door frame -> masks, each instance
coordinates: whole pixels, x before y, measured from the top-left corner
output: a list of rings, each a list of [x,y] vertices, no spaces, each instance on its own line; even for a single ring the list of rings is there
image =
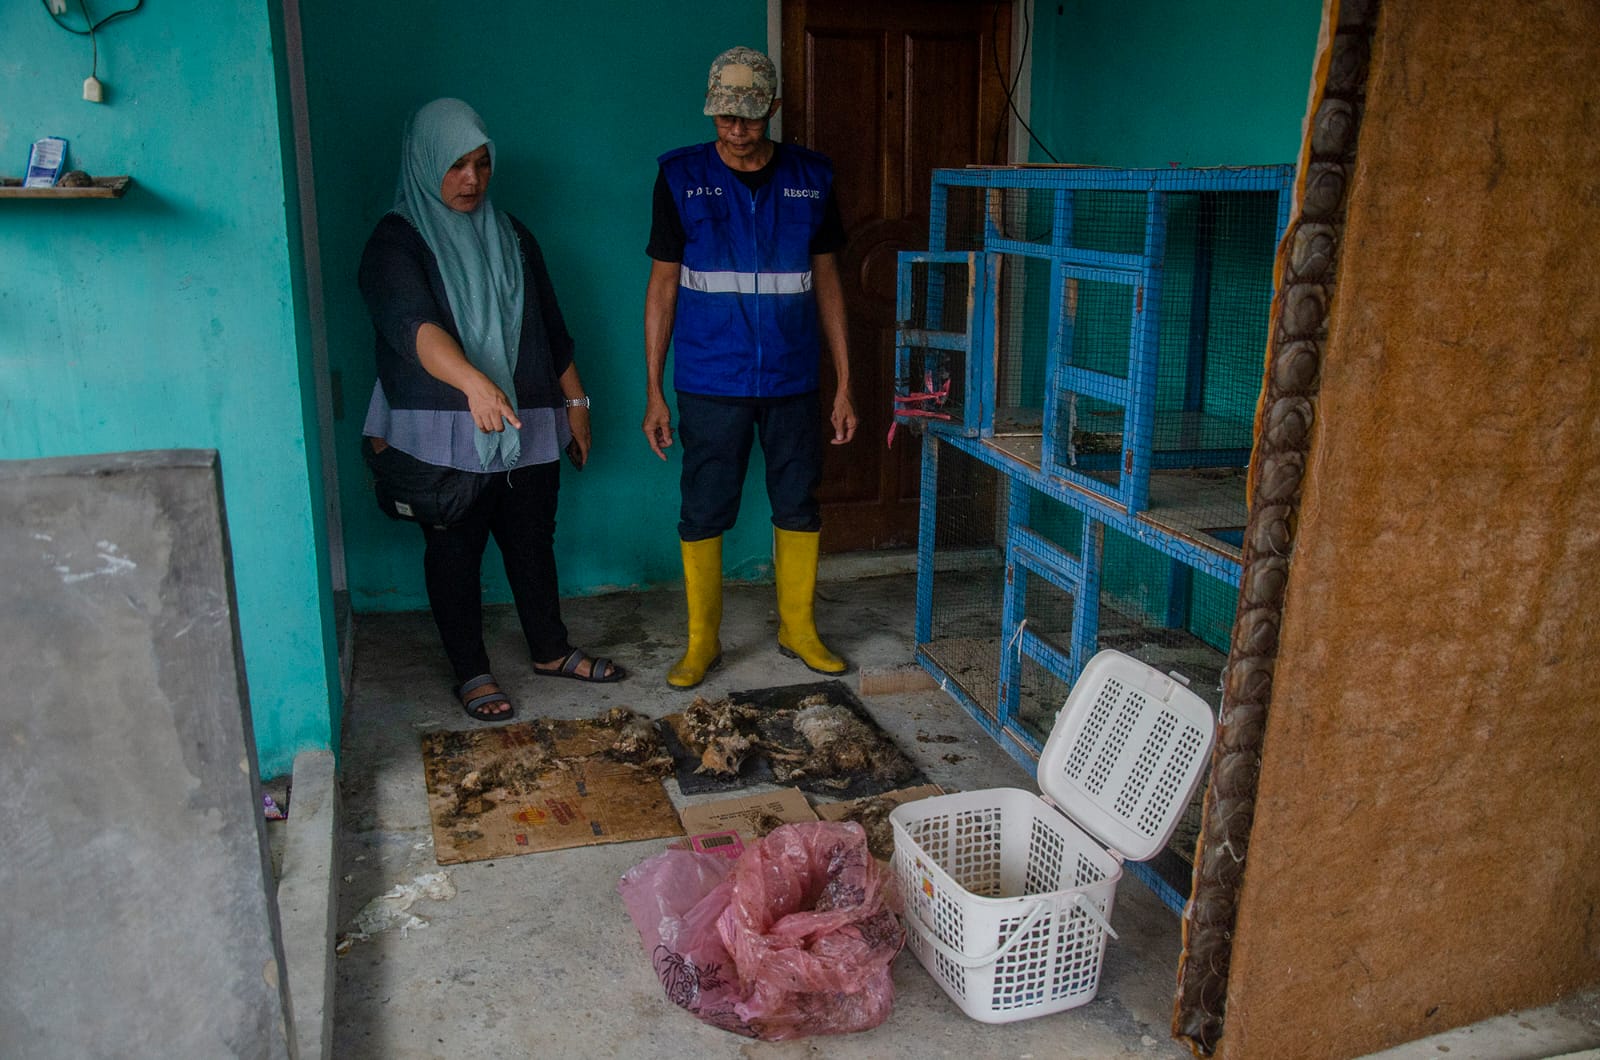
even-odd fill
[[[1012,0],[1014,13],[1011,28],[1011,56],[1021,55],[1021,63],[1011,100],[1017,112],[1010,114],[1007,147],[1008,160],[1013,164],[1026,163],[1030,138],[1023,123],[1031,121],[1031,76],[1034,41],[1029,30],[1034,22],[1035,0]],[[784,84],[782,64],[783,49],[782,44],[783,10],[786,0],[767,0],[766,46],[768,55],[778,69],[780,89]],[[769,135],[773,141],[782,141],[782,109],[772,120]],[[1028,47],[1023,51],[1025,36]]]

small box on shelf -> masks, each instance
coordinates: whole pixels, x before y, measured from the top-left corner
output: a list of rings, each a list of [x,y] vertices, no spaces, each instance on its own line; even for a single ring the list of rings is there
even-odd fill
[[[122,198],[133,181],[130,176],[88,177],[88,183],[72,186],[58,184],[48,187],[25,187],[22,179],[14,177],[0,177],[0,199],[19,198],[50,199],[91,198]]]

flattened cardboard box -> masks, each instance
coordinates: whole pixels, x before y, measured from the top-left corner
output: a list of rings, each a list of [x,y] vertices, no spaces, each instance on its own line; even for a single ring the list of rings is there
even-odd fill
[[[681,812],[681,820],[685,832],[691,836],[724,831],[736,831],[745,841],[758,838],[780,824],[818,820],[818,815],[798,788],[784,788],[776,791],[686,806]]]
[[[658,776],[606,756],[616,732],[595,722],[535,719],[529,722],[469,731],[428,733],[421,739],[437,863],[452,864],[572,847],[682,835],[676,814]]]
[[[899,805],[944,794],[944,789],[937,784],[927,784],[846,801],[823,804],[816,809],[819,818],[825,821],[853,820],[862,825],[867,834],[869,851],[880,861],[890,861],[894,850],[893,828],[889,821],[889,813]]]
[[[852,814],[877,799],[894,806],[946,794],[945,790],[937,784],[927,784],[886,792],[880,795],[819,805],[815,809],[816,816],[823,821],[836,821],[850,818]]]
[[[738,859],[747,845],[782,824],[818,820],[803,792],[796,788],[785,788],[777,791],[686,806],[680,814],[690,849],[703,853],[714,853],[730,859]]]

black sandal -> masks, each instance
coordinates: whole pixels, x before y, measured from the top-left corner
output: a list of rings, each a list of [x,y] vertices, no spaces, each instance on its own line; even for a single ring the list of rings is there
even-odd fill
[[[474,719],[485,722],[498,722],[512,719],[516,714],[509,698],[503,692],[498,690],[469,698],[469,694],[487,685],[498,685],[493,676],[486,673],[469,680],[457,688],[455,693],[465,712]],[[501,711],[491,711],[486,709],[501,703],[506,704],[506,709]]]
[[[587,656],[579,649],[574,648],[566,656],[559,667],[554,669],[543,668],[535,664],[532,671],[538,676],[566,678],[591,683],[611,683],[622,680],[626,675],[626,670],[613,664],[608,657],[596,657],[592,659],[590,673],[586,675],[578,672],[578,668]]]

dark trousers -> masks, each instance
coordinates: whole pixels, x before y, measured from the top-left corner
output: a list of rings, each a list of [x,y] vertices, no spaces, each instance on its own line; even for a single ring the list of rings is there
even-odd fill
[[[559,461],[519,468],[507,474],[496,474],[460,523],[446,528],[421,527],[426,543],[424,562],[427,591],[433,616],[458,684],[490,670],[482,627],[481,561],[490,533],[498,545],[532,659],[540,663],[564,657],[571,649],[560,614],[558,582],[553,547],[559,480]]]
[[[679,535],[684,542],[717,537],[735,525],[753,439],[758,435],[766,466],[766,484],[774,527],[793,531],[818,531],[821,525],[820,506],[815,495],[821,479],[822,453],[819,398],[817,392],[785,398],[761,399],[720,399],[682,393],[677,395],[683,457]]]

